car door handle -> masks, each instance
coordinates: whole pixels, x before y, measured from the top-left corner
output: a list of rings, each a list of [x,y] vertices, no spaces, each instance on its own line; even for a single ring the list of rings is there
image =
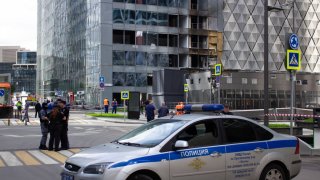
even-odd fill
[[[212,157],[220,157],[221,155],[222,154],[218,152],[214,152],[209,155]]]
[[[255,150],[254,148],[254,152],[259,153],[263,152],[264,149],[259,147],[258,146]]]

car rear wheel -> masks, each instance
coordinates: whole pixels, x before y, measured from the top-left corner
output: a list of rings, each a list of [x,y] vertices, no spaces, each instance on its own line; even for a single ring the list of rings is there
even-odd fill
[[[155,179],[147,175],[143,174],[136,174],[130,177],[129,178],[128,180],[155,180]]]
[[[260,178],[260,180],[288,180],[288,178],[284,170],[280,165],[276,164],[271,164],[267,166],[266,166],[262,172]]]

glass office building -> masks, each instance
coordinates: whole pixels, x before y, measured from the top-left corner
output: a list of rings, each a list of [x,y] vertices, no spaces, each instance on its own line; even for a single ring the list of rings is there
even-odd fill
[[[12,87],[14,87],[14,92],[20,92],[25,91],[32,94],[36,94],[36,70],[37,64],[36,66],[37,56],[37,52],[29,51],[18,51],[16,57],[17,57],[16,62],[16,63],[12,65],[13,76],[12,81]]]
[[[64,97],[70,92],[84,91],[86,103],[98,104],[102,97],[115,98],[120,101],[120,90],[137,91],[146,96],[152,92],[152,71],[167,68],[177,69],[185,68],[207,69],[213,64],[220,60],[222,56],[223,22],[222,13],[223,1],[200,0],[115,0],[111,1],[101,0],[38,0],[38,58],[37,93],[48,96],[57,91],[62,91]],[[99,87],[99,76],[104,76],[107,87],[102,92]]]

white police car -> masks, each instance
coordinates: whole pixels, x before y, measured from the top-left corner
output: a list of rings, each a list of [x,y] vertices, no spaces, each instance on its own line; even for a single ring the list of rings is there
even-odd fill
[[[220,180],[242,179],[245,180],[287,180],[296,176],[299,172],[301,168],[301,162],[299,152],[299,140],[295,137],[279,134],[253,121],[243,117],[210,113],[212,114],[189,114],[178,116],[166,117],[152,121],[134,130],[115,141],[88,149],[74,155],[67,160],[61,174],[62,180],[83,180],[87,179],[98,180],[209,180],[215,179]],[[223,106],[219,105],[187,106],[184,109],[189,110],[198,108],[211,111],[222,110]]]

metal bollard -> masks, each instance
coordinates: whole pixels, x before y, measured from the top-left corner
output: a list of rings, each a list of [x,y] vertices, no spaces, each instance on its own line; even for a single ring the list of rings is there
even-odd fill
[[[10,126],[10,117],[8,120],[8,126]]]

